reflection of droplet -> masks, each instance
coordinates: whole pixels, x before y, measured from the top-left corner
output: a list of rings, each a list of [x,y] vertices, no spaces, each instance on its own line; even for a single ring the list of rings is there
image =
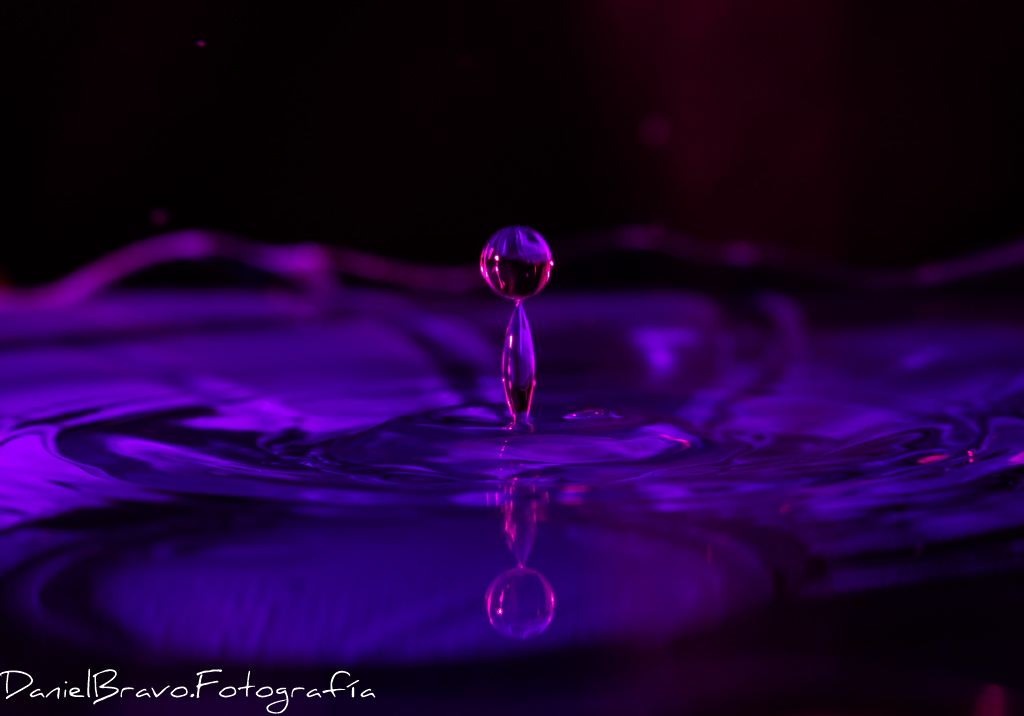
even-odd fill
[[[496,232],[489,240],[481,253],[480,270],[488,284],[499,295],[519,301],[532,296],[541,291],[549,279],[553,263],[550,249],[541,235],[528,227],[512,226]]]
[[[534,541],[538,516],[538,499],[547,499],[547,493],[536,494],[534,486],[526,486],[516,489],[514,484],[508,487],[502,508],[507,546],[515,557],[520,567],[524,567]]]
[[[492,582],[486,593],[486,605],[489,619],[493,627],[500,633],[509,638],[521,640],[537,636],[547,628],[553,617],[555,601],[551,586],[539,572],[523,567],[517,567],[502,573]]]

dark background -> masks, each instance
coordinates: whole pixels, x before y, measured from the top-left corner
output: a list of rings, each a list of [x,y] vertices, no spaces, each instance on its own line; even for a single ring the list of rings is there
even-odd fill
[[[866,266],[894,266],[949,256],[1024,234],[1024,98],[1022,94],[1024,3],[868,3],[851,0],[594,0],[574,2],[478,0],[271,3],[260,0],[148,0],[84,3],[43,1],[3,3],[0,14],[6,48],[5,225],[0,264],[7,282],[24,285],[52,279],[110,250],[153,233],[189,227],[215,228],[270,242],[324,241],[418,261],[470,264],[490,233],[508,223],[529,223],[557,244],[588,231],[630,222],[663,224],[700,238],[776,243],[814,255]]]

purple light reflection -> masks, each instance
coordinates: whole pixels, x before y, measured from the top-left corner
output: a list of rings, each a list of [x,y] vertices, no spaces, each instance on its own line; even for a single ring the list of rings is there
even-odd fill
[[[480,596],[511,560],[502,542],[508,519],[495,499],[512,478],[550,499],[528,551],[514,510],[515,549],[558,590],[559,617],[524,649],[543,650],[621,640],[660,642],[698,631],[770,600],[779,572],[795,595],[827,595],[931,578],[950,566],[932,559],[932,546],[1024,526],[1020,492],[998,486],[1024,450],[1024,425],[1015,407],[1024,382],[1019,365],[1024,336],[1013,326],[962,324],[807,328],[790,304],[764,303],[763,323],[741,325],[713,300],[695,294],[553,294],[535,298],[531,314],[547,385],[531,433],[509,432],[487,376],[494,375],[503,307],[470,302],[424,305],[389,292],[351,289],[322,305],[315,319],[299,308],[303,298],[239,292],[125,292],[66,307],[0,315],[4,481],[0,486],[7,581],[34,585],[9,607],[56,637],[103,648],[127,648],[52,595],[66,589],[94,606],[96,624],[115,622],[126,641],[154,657],[224,658],[234,663],[424,663],[504,654],[512,646],[492,630],[478,608]],[[145,506],[155,516],[142,532],[112,533],[101,523],[69,533],[32,522],[88,508],[133,513]],[[163,509],[222,516],[185,530]],[[811,557],[827,561],[824,579],[804,579],[803,564]],[[986,569],[1001,562],[972,555],[955,569]],[[765,350],[740,352],[734,339],[741,330]],[[600,332],[580,325],[587,310],[603,317]],[[863,561],[867,554],[893,555],[891,567]]]

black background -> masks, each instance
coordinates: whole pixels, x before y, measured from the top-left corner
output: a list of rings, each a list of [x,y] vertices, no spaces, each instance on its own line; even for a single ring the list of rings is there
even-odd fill
[[[421,2],[263,2],[259,0],[144,0],[137,2],[6,2],[0,12],[7,48],[6,217],[0,264],[7,282],[24,285],[52,279],[116,247],[155,233],[189,227],[211,227],[270,242],[318,241],[434,263],[471,263],[490,232],[511,222],[532,225],[555,247],[568,237],[627,222],[660,223],[705,239],[768,242],[860,265],[904,265],[1005,241],[1023,230],[1024,107],[1021,84],[1024,7],[1017,3],[877,3],[793,1],[764,6],[751,0],[722,4],[708,0]],[[638,127],[650,116],[665,118],[673,133],[663,145],[645,144]]]

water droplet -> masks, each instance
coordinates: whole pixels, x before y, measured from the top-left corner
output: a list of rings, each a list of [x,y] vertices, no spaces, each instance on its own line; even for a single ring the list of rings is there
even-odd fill
[[[480,270],[488,284],[498,295],[518,301],[536,295],[548,282],[553,264],[550,249],[541,235],[528,227],[512,226],[500,230],[491,237],[481,253]]]
[[[535,381],[534,376],[535,365],[532,338],[521,301],[534,295],[543,289],[549,279],[553,263],[549,247],[541,235],[528,227],[512,226],[496,232],[489,240],[481,253],[480,270],[488,284],[499,295],[516,300],[516,306],[505,336],[502,360],[502,379],[508,405],[514,424],[528,421]]]
[[[548,627],[553,617],[555,601],[553,592],[549,583],[540,573],[522,566],[502,572],[491,584],[486,593],[486,605],[490,622],[497,631],[508,638],[522,640],[538,636]]]
[[[506,333],[502,355],[502,380],[510,413],[516,422],[528,420],[535,382],[535,358],[531,331],[522,304],[517,302]]]

